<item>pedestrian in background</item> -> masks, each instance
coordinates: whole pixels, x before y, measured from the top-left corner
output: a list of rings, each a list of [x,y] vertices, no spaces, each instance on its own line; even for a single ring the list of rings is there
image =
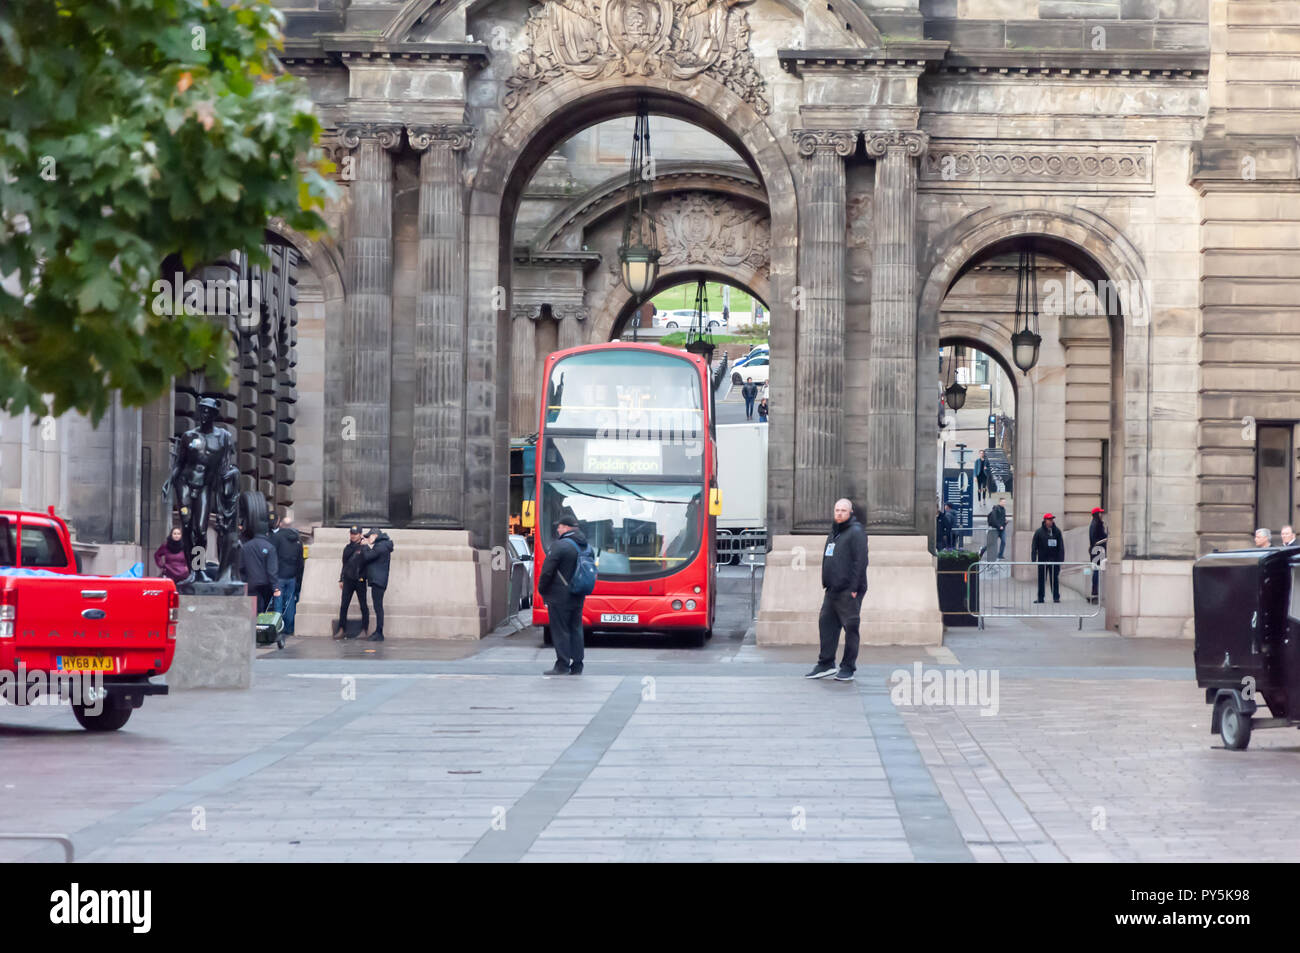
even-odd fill
[[[556,522],[556,540],[549,548],[537,587],[549,615],[552,641],[557,661],[544,675],[580,675],[583,670],[585,653],[584,646],[583,611],[585,596],[573,592],[571,588],[580,560],[592,553],[586,538],[579,528],[577,518],[566,514]]]
[[[1297,538],[1292,526],[1288,524],[1282,527],[1280,533],[1280,539],[1282,547],[1293,547],[1297,546]]]
[[[940,551],[952,548],[952,525],[949,513],[951,506],[940,507],[936,517],[936,550]]]
[[[183,547],[183,533],[181,527],[177,526],[172,529],[168,537],[154,553],[154,561],[165,577],[172,579],[177,584],[189,578],[190,574],[190,568]]]
[[[1059,528],[1055,525],[1053,513],[1045,513],[1040,527],[1034,534],[1031,549],[1031,561],[1039,563],[1037,579],[1038,583],[1036,603],[1043,603],[1045,595],[1045,580],[1050,577],[1054,603],[1060,603],[1060,590],[1059,586],[1060,564],[1064,559],[1063,537]]]
[[[805,678],[818,679],[833,675],[836,681],[850,681],[854,678],[860,642],[860,614],[867,587],[868,543],[863,527],[854,515],[852,503],[847,499],[839,499],[834,506],[832,526],[824,545],[821,579],[825,593],[819,617],[820,654],[817,663]],[[844,649],[838,671],[834,662],[842,628],[844,635]]]
[[[364,577],[369,589],[376,619],[375,632],[367,637],[366,641],[383,641],[384,608],[383,601],[389,578],[390,558],[394,548],[392,541],[382,530],[372,528],[363,541]]]
[[[1108,531],[1102,518],[1105,511],[1100,507],[1095,507],[1092,511],[1092,518],[1089,529],[1089,552],[1090,560],[1093,564],[1092,574],[1091,601],[1095,603],[1098,597],[1100,571],[1098,567],[1106,555],[1106,547],[1108,536]]]
[[[267,535],[258,535],[242,542],[239,554],[241,576],[247,587],[248,594],[256,596],[256,611],[259,615],[270,608],[273,599],[281,593],[275,584],[278,578],[278,565],[275,547]],[[241,524],[241,535],[244,528]]]
[[[752,377],[748,377],[746,382],[742,387],[742,394],[745,404],[746,417],[747,421],[753,419],[754,408],[759,388],[753,381]]]
[[[1271,545],[1271,531],[1267,528],[1257,528],[1254,535],[1254,544],[1256,548],[1269,548]]]
[[[769,409],[768,398],[764,397],[758,404],[757,409],[760,423],[767,423],[768,421]]]
[[[278,569],[277,576],[277,585],[280,591],[275,608],[282,614],[284,623],[283,635],[294,635],[294,622],[298,597],[300,593],[299,581],[303,566],[303,545],[299,535],[292,525],[292,517],[287,513],[279,522],[271,536],[276,552]]]
[[[349,541],[342,554],[342,565],[340,581],[341,598],[337,632],[335,638],[353,638],[346,630],[347,615],[353,595],[357,596],[359,602],[361,615],[361,630],[366,631],[369,627],[369,611],[367,603],[365,581],[363,576],[364,560],[364,549],[362,545],[362,530],[360,526],[352,526],[349,531]]]
[[[974,465],[974,473],[977,489],[977,498],[979,502],[985,501],[988,495],[989,477],[988,465],[986,459],[986,452],[982,449]]]
[[[992,507],[988,515],[989,526],[997,530],[999,543],[997,557],[1000,560],[1004,558],[1005,546],[1005,534],[1008,521],[1005,506],[1005,497],[1000,497],[996,505]]]

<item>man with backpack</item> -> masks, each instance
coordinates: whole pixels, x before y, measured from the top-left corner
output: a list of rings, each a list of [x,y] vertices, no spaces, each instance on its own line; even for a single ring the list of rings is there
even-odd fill
[[[596,575],[594,555],[574,516],[565,515],[557,521],[555,542],[549,547],[538,583],[538,589],[549,615],[552,639],[557,658],[554,667],[542,674],[547,676],[579,675],[583,672],[584,651],[583,603],[594,587]]]

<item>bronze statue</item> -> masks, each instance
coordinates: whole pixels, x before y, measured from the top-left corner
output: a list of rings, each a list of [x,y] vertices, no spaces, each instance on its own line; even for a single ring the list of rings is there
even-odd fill
[[[184,550],[193,572],[190,582],[213,581],[207,573],[207,532],[210,516],[215,524],[219,559],[216,581],[232,581],[237,547],[237,517],[239,473],[234,461],[236,449],[233,436],[226,429],[216,426],[219,409],[216,399],[204,398],[198,402],[198,425],[173,441],[171,474],[162,487],[163,499],[170,499],[175,490],[174,506],[182,529]]]

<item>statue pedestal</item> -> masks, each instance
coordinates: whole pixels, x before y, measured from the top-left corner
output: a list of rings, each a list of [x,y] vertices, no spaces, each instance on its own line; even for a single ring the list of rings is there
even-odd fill
[[[394,546],[389,565],[389,580],[384,599],[385,618],[384,635],[391,638],[478,639],[490,631],[487,609],[492,578],[489,554],[473,548],[465,530],[387,529]],[[339,613],[342,554],[348,542],[348,529],[324,527],[315,530],[304,571],[302,592],[295,615],[295,636],[330,636]],[[360,620],[360,609],[354,596],[347,618]],[[367,589],[371,631],[375,625],[373,606]]]
[[[861,610],[861,641],[863,645],[942,645],[943,627],[942,616],[939,611],[934,560],[924,536],[869,536],[868,591]],[[824,593],[821,584],[821,562],[825,536],[777,536],[766,561],[761,599],[756,625],[756,642],[761,645],[819,645],[818,619]]]
[[[251,685],[255,637],[255,598],[243,595],[241,582],[238,595],[181,595],[175,654],[172,665],[165,676],[168,686],[174,691],[198,688],[227,688],[248,689]]]

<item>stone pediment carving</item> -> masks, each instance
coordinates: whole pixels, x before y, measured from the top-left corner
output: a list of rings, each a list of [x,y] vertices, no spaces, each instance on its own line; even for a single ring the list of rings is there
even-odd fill
[[[750,47],[747,13],[735,7],[750,0],[545,0],[532,8],[525,27],[526,45],[517,58],[515,72],[506,82],[505,108],[512,110],[541,87],[570,73],[586,80],[614,76],[661,76],[682,81],[706,73],[720,81],[763,115],[770,111],[764,78],[758,73]]]
[[[765,209],[736,202],[726,197],[699,192],[675,195],[652,207],[661,255],[660,268],[700,266],[766,275],[770,265],[770,219]],[[609,265],[611,272],[617,274],[618,262],[610,255]]]

